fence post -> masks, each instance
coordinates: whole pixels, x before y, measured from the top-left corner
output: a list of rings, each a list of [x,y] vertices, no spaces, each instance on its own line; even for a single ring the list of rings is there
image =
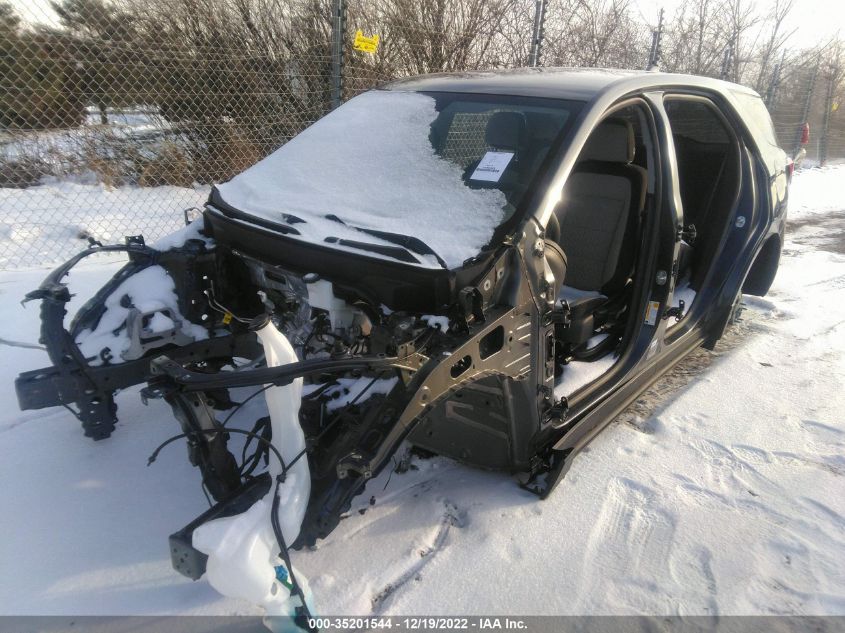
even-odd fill
[[[819,72],[820,64],[820,59],[819,59],[810,77],[805,100],[803,107],[801,119],[798,124],[796,134],[792,155],[796,156],[801,148],[801,141],[803,134],[803,125],[808,122],[816,80]]]
[[[546,4],[545,0],[536,0],[535,5],[535,11],[531,47],[529,59],[529,66],[534,67],[539,66],[541,53],[542,44],[544,37],[544,24],[545,20]]]
[[[780,85],[782,68],[785,59],[786,51],[784,51],[781,59],[775,67],[773,71],[769,86],[766,94],[765,101],[766,106],[769,108],[773,105],[777,95],[777,91]]]
[[[828,140],[831,114],[836,80],[836,73],[832,64],[831,65],[824,105],[824,113],[822,127],[822,133],[820,138],[819,161],[819,166],[825,166],[828,156]]]
[[[733,61],[733,43],[727,45],[724,51],[722,64],[720,74],[720,79],[725,80],[729,78]]]
[[[662,52],[661,48],[663,31],[664,15],[664,9],[660,8],[658,25],[656,29],[652,31],[652,42],[648,60],[646,66],[645,70],[658,70]]]
[[[332,22],[331,45],[331,109],[337,108],[342,102],[343,73],[346,18],[346,0],[332,0]]]

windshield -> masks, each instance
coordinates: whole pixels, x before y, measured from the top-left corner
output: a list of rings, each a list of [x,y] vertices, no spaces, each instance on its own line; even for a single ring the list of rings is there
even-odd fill
[[[343,248],[385,258],[395,258],[429,267],[458,267],[489,243],[496,229],[512,217],[527,196],[553,144],[561,136],[580,104],[548,99],[443,93],[424,93],[374,90],[355,97],[246,171],[218,187],[219,196],[228,205],[244,213],[290,226],[288,234],[337,248]]]

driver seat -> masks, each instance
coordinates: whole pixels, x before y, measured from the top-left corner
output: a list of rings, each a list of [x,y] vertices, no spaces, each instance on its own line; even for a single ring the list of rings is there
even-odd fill
[[[563,190],[562,199],[555,210],[549,233],[557,233],[557,241],[567,256],[565,284],[561,288],[557,298],[569,306],[570,324],[561,331],[560,338],[571,344],[573,350],[587,343],[597,328],[625,310],[624,293],[633,272],[641,218],[645,203],[647,172],[641,167],[632,164],[635,156],[635,139],[633,127],[627,120],[611,118],[599,124],[590,135]]]

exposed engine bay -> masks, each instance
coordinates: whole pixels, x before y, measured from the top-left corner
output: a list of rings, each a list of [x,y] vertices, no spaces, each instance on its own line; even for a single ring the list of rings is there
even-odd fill
[[[368,480],[380,472],[403,441],[481,467],[524,473],[530,489],[544,497],[557,477],[542,478],[560,464],[550,446],[565,425],[565,410],[553,396],[556,356],[554,329],[566,323],[566,306],[555,302],[553,286],[566,269],[546,260],[541,230],[517,243],[486,252],[457,272],[444,270],[398,273],[391,262],[362,258],[333,275],[325,262],[296,256],[296,266],[275,262],[286,257],[268,257],[258,239],[247,252],[236,231],[220,230],[222,217],[210,206],[203,225],[187,227],[185,242],[162,252],[145,245],[142,238],[128,238],[126,245],[90,248],[55,271],[28,298],[42,301],[42,337],[54,366],[20,375],[16,385],[22,409],[66,405],[80,420],[86,435],[96,440],[111,436],[117,417],[115,392],[143,381],[142,399],[164,399],[171,407],[182,432],[164,442],[150,459],[175,440],[186,440],[191,463],[200,469],[204,488],[216,502],[207,512],[169,538],[173,567],[194,580],[204,575],[222,592],[263,605],[269,614],[308,613],[304,584],[296,580],[287,552],[326,537],[337,525]],[[82,308],[66,328],[64,318],[70,294],[64,278],[75,264],[91,254],[125,250],[131,261]],[[252,428],[235,429],[226,424],[244,403],[256,397],[266,398],[270,415],[256,420]],[[240,460],[228,448],[232,435],[246,436]],[[234,402],[230,389],[255,387],[245,400]]]

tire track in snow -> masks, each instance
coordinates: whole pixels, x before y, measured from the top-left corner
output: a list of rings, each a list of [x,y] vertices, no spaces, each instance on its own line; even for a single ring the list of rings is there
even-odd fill
[[[578,612],[597,613],[612,603],[614,611],[630,611],[642,613],[660,613],[666,611],[666,598],[647,578],[655,576],[655,567],[659,568],[659,575],[668,575],[668,565],[675,541],[676,519],[661,506],[654,490],[627,478],[614,478],[609,483],[598,517],[590,532],[582,561],[580,576],[583,580],[576,599]]]
[[[68,412],[60,408],[55,408],[51,410],[39,410],[34,412],[30,415],[19,415],[18,418],[7,423],[0,422],[0,433],[5,433],[10,432],[26,424],[37,421],[44,421],[51,418],[68,416]]]
[[[680,615],[705,613],[714,615],[718,613],[718,606],[716,600],[718,593],[716,578],[712,568],[713,553],[707,546],[700,545],[687,550],[678,550],[676,554],[671,557],[669,563],[671,576],[676,586],[683,587],[685,595],[683,600],[678,599]]]
[[[445,509],[431,544],[415,551],[419,557],[417,561],[412,561],[410,565],[376,591],[371,597],[372,613],[376,615],[380,614],[391,599],[395,597],[396,593],[411,581],[417,579],[423,569],[445,545],[447,537],[452,527],[463,528],[464,522],[456,506],[448,501],[444,501]]]
[[[771,453],[777,458],[796,463],[809,467],[820,469],[836,476],[841,476],[845,475],[845,462],[839,455],[829,455],[819,454],[814,457],[787,451],[776,451]],[[838,464],[832,462],[836,461],[843,462]]]
[[[809,419],[803,419],[800,424],[804,427],[810,427],[810,431],[828,433],[834,436],[839,437],[845,436],[845,431],[817,421]]]
[[[340,540],[345,541],[351,540],[361,533],[366,531],[374,524],[382,521],[394,514],[403,510],[402,497],[412,493],[413,498],[434,488],[443,476],[460,467],[455,465],[434,472],[428,477],[397,489],[393,489],[383,495],[375,494],[371,496],[375,499],[374,505],[378,505],[382,509],[382,513],[369,519],[358,521],[356,527],[344,535]],[[364,501],[351,509],[349,514],[344,515],[344,519],[353,516],[355,512],[367,516],[370,505],[369,496],[366,492],[359,497]],[[383,509],[397,498],[400,502],[387,510]]]
[[[836,527],[841,531],[845,532],[845,517],[844,517],[821,502],[804,496],[798,498],[798,501],[817,513],[822,515],[830,521],[830,524]]]
[[[676,474],[677,484],[674,491],[685,504],[716,511],[726,509],[752,516],[759,525],[767,525],[775,531],[779,531],[785,528],[798,530],[803,533],[812,533],[818,542],[826,541],[833,547],[832,538],[822,530],[820,524],[813,518],[822,515],[826,522],[838,515],[828,508],[806,497],[800,497],[796,500],[805,505],[808,513],[794,512],[785,514],[774,508],[769,500],[771,496],[783,497],[786,493],[779,487],[773,485],[768,489],[757,492],[749,489],[739,492],[723,493],[704,486],[680,474]]]

